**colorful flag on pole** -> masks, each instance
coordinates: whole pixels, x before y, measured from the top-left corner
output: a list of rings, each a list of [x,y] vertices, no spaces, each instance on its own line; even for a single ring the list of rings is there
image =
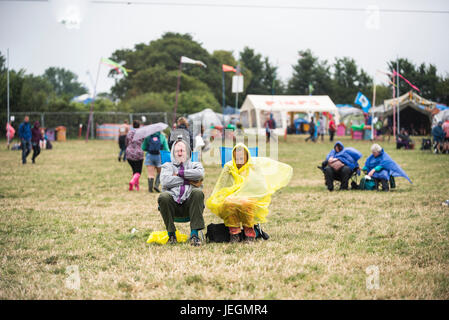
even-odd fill
[[[111,60],[106,58],[102,58],[100,62],[114,69],[119,73],[121,73],[125,75],[126,76],[128,76],[128,71],[132,71],[129,69],[127,69],[122,66],[119,64]]]
[[[414,85],[408,80],[395,70],[393,70],[393,76],[399,76],[401,78],[414,89],[418,91],[419,93],[420,91],[420,89]]]
[[[202,66],[205,68],[207,68],[206,64],[203,62],[198,60],[194,60],[190,58],[183,56],[181,58],[181,63],[194,64]]]
[[[361,106],[363,111],[363,112],[367,113],[371,107],[371,103],[367,97],[365,96],[360,92],[359,91],[356,97],[355,102],[355,103]]]
[[[237,72],[237,71],[234,67],[227,65],[223,64],[222,67],[223,72]]]

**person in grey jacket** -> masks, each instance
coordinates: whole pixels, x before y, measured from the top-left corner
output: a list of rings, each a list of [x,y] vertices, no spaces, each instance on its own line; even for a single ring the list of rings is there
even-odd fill
[[[169,236],[169,243],[173,244],[177,242],[174,221],[190,221],[191,234],[190,235],[190,243],[194,246],[201,246],[201,240],[198,235],[198,231],[205,228],[203,215],[204,207],[204,195],[202,189],[202,181],[204,177],[204,168],[200,162],[191,162],[191,152],[189,144],[180,137],[171,147],[171,156],[172,162],[167,162],[162,165],[160,178],[162,186],[162,192],[158,199],[159,209]]]

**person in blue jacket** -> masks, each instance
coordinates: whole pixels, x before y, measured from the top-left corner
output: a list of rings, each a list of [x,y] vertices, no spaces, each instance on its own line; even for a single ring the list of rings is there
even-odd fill
[[[411,184],[412,182],[403,169],[383,150],[381,146],[377,144],[373,144],[371,147],[372,154],[368,157],[362,170],[366,172],[368,176],[374,179],[375,183],[375,190],[377,190],[380,182],[382,186],[382,191],[389,191],[389,182],[391,176],[396,177],[403,177],[407,179]]]
[[[19,127],[19,132],[18,134],[21,141],[22,155],[22,163],[26,165],[26,159],[29,154],[31,151],[31,140],[32,136],[31,127],[29,122],[29,118],[30,117],[26,116],[24,118],[24,122],[21,123]]]
[[[334,188],[333,183],[336,178],[341,181],[340,190],[348,190],[348,183],[353,171],[359,167],[358,162],[362,155],[357,149],[349,147],[350,148],[345,148],[343,144],[339,141],[337,141],[334,146],[334,148],[330,151],[326,157],[326,160],[322,162],[322,166],[325,177],[325,183],[329,191],[333,191]],[[330,165],[334,160],[338,160],[344,165],[337,170]]]

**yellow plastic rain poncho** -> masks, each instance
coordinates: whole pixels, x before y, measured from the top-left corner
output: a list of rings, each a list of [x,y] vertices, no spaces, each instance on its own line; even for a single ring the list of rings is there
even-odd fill
[[[291,166],[268,158],[262,157],[252,158],[248,149],[244,144],[240,143],[233,148],[233,159],[225,164],[211,195],[207,200],[206,205],[212,212],[224,220],[226,227],[241,227],[240,223],[245,227],[252,227],[256,224],[266,222],[266,217],[268,213],[268,207],[271,201],[271,196],[274,192],[288,184],[292,176],[293,170]],[[234,157],[234,150],[239,147],[243,148],[247,151],[248,160],[239,170],[237,166]]]

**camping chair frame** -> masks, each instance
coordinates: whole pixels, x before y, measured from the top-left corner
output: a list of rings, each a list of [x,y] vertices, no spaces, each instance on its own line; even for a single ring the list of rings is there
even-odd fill
[[[181,217],[174,217],[174,222],[177,223],[186,223],[190,222],[190,218],[188,217],[183,218]],[[205,243],[205,237],[202,230],[199,230],[200,237],[203,243],[204,241]],[[158,206],[158,210],[160,213],[160,206]]]
[[[357,189],[353,187],[353,185],[354,183],[357,187],[358,185],[358,175],[360,175],[360,168],[357,166],[352,170],[351,175],[348,181],[348,188],[350,183],[351,187],[351,189]],[[341,181],[339,178],[335,178],[334,181],[334,188],[336,187],[340,187],[341,185]],[[321,170],[324,176],[325,173],[323,167],[319,166],[316,167]]]

